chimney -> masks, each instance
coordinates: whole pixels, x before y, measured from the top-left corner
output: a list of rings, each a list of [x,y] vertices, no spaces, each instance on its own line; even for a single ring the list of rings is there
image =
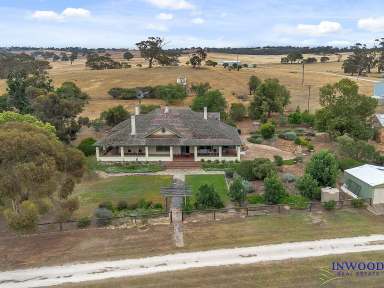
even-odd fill
[[[137,105],[135,107],[135,113],[136,117],[138,115],[140,115],[140,107],[141,106]]]
[[[204,107],[204,119],[207,120],[208,118],[208,116],[207,107]]]
[[[131,135],[136,135],[136,128],[135,119],[135,115],[132,115],[131,118]]]
[[[164,112],[165,114],[169,113],[169,107],[167,106],[165,106]]]

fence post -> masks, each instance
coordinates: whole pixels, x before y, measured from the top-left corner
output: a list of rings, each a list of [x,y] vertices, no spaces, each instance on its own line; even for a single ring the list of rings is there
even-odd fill
[[[63,230],[62,223],[63,222],[59,222],[59,230],[62,231]]]
[[[249,209],[250,208],[246,207],[246,217],[250,216],[249,215]]]
[[[215,214],[215,210],[213,210],[213,220],[216,220]]]
[[[181,214],[182,212],[182,222],[184,222],[184,211],[182,210]]]
[[[170,219],[170,224],[172,224],[172,220],[173,222],[172,217],[172,210],[170,210],[168,214]]]
[[[282,205],[278,204],[278,212],[280,215],[281,211],[281,206]]]

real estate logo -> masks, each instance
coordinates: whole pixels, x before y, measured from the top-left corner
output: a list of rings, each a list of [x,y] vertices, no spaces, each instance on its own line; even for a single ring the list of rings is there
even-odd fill
[[[338,279],[342,279],[348,277],[360,277],[358,278],[379,276],[384,273],[384,262],[373,262],[371,261],[367,262],[363,261],[359,262],[349,261],[336,261],[331,263],[330,267],[324,267],[320,268],[320,286],[325,287],[330,283]]]

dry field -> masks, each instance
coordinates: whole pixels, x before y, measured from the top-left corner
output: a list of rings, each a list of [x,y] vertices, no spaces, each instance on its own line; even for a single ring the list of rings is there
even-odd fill
[[[308,91],[308,85],[312,85],[310,103],[310,110],[319,108],[318,99],[319,89],[322,85],[335,82],[345,77],[341,70],[341,63],[335,62],[306,65],[305,82],[304,88],[302,84],[302,66],[297,64],[289,65],[279,64],[281,56],[273,55],[239,55],[239,61],[250,64],[257,64],[257,68],[246,68],[239,71],[228,71],[221,67],[203,67],[197,70],[185,65],[187,57],[181,57],[180,61],[182,65],[178,67],[156,67],[152,69],[135,67],[136,63],[145,64],[144,59],[136,57],[130,61],[134,68],[127,69],[95,71],[85,68],[85,59],[79,59],[72,65],[66,62],[58,62],[52,63],[52,68],[49,72],[56,86],[65,81],[73,81],[92,97],[83,114],[93,119],[98,117],[100,113],[108,108],[121,104],[131,111],[136,103],[136,100],[115,100],[106,92],[113,87],[122,87],[131,88],[142,86],[175,83],[178,76],[187,76],[189,83],[209,82],[213,88],[221,90],[229,102],[241,102],[236,96],[248,94],[247,83],[250,76],[255,75],[262,79],[275,78],[288,87],[291,93],[291,103],[289,109],[295,109],[299,104],[303,109],[307,107]],[[360,78],[358,82],[361,88],[361,92],[367,95],[372,95],[373,81],[378,78]],[[210,53],[207,58],[217,61],[226,60],[235,60],[237,56],[230,54]],[[161,100],[143,100],[143,103],[163,104]],[[0,93],[5,92],[5,80],[0,80]],[[181,105],[189,105],[193,97],[188,97]],[[121,54],[115,53],[112,58],[121,59]],[[304,55],[307,57],[312,55]]]

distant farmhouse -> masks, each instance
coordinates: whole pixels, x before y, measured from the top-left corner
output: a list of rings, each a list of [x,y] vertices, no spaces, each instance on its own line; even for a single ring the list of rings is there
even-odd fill
[[[230,67],[234,65],[235,64],[237,64],[239,66],[241,65],[241,61],[235,61],[237,60],[233,61],[230,60],[226,61],[220,61],[219,64],[225,66],[223,65],[228,65]]]
[[[348,194],[354,198],[372,199],[372,204],[380,204],[384,203],[384,167],[366,164],[361,166],[345,170],[344,175],[344,184],[341,188],[342,191]]]
[[[193,111],[188,108],[165,107],[157,109],[147,114],[141,115],[138,107],[136,107],[135,114],[129,119],[119,124],[112,129],[110,133],[96,143],[96,156],[98,161],[109,162],[154,161],[173,161],[177,160],[188,161],[215,160],[240,160],[240,150],[242,142],[236,128],[228,125],[220,121],[219,113],[208,113],[206,107],[202,113]]]

